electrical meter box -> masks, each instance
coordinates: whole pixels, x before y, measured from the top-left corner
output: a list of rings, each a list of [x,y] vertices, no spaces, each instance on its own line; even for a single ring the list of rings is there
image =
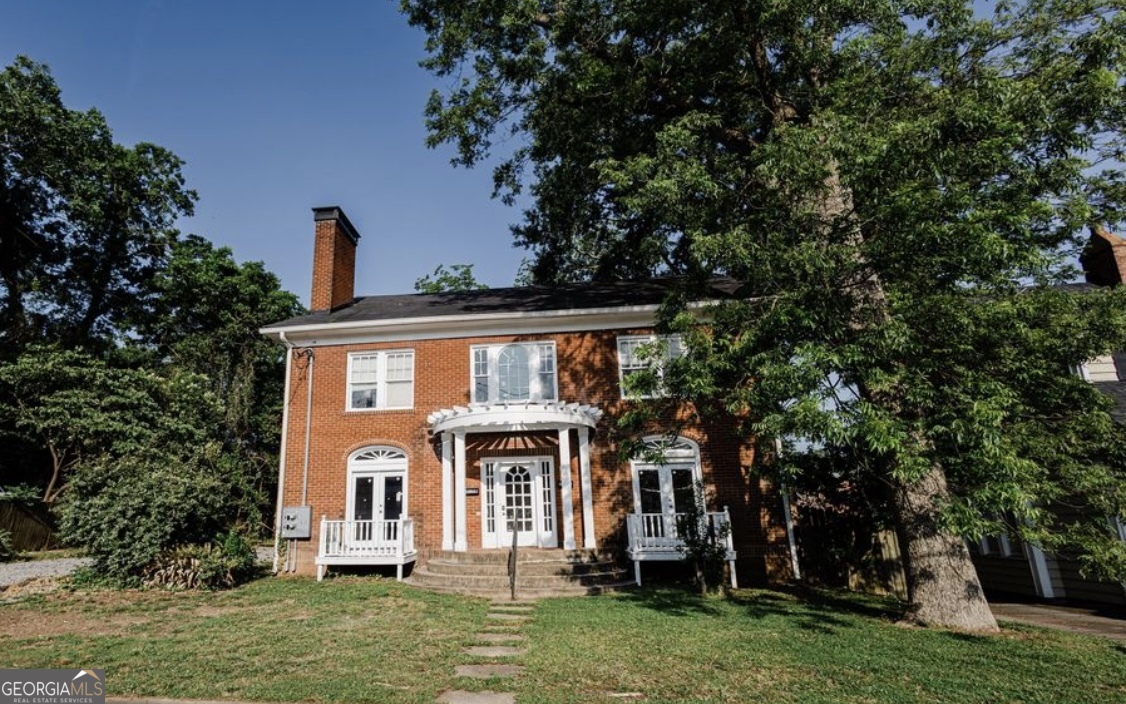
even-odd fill
[[[312,506],[291,506],[282,508],[281,539],[309,539],[311,535],[311,528]]]

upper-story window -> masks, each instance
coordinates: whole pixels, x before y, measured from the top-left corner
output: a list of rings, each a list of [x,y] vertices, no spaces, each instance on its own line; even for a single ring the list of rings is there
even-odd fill
[[[414,371],[414,352],[410,350],[397,350],[349,354],[347,410],[409,409],[413,407]]]
[[[623,336],[618,338],[619,370],[622,396],[634,398],[651,398],[661,394],[660,387],[654,392],[636,389],[637,381],[630,382],[630,378],[642,372],[654,372],[657,377],[658,386],[660,386],[667,361],[684,355],[683,340],[678,336],[640,335],[642,336]]]
[[[540,342],[485,346],[473,346],[472,352],[473,402],[480,403],[514,401],[552,401],[557,399],[555,347],[553,342]]]
[[[1112,382],[1119,381],[1119,372],[1113,355],[1102,355],[1091,360],[1084,362],[1080,368],[1080,375],[1085,379],[1092,382]]]

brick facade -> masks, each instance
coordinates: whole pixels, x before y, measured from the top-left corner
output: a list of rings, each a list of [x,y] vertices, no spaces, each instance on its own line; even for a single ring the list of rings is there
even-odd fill
[[[401,448],[408,457],[406,513],[415,521],[415,540],[422,555],[441,547],[443,514],[441,471],[441,442],[430,433],[427,416],[437,409],[469,405],[471,345],[525,341],[556,343],[559,399],[595,405],[605,412],[590,440],[595,534],[600,549],[623,550],[625,546],[625,515],[634,511],[633,482],[630,463],[621,461],[616,420],[630,403],[621,399],[617,362],[617,336],[649,332],[641,329],[317,346],[313,351],[312,370],[307,358],[296,356],[292,362],[286,443],[287,449],[283,505],[302,505],[302,486],[308,486],[304,503],[313,507],[314,539],[297,544],[298,572],[312,573],[320,518],[345,518],[348,458],[356,449],[379,445]],[[756,475],[754,450],[739,440],[730,423],[692,423],[670,418],[665,426],[652,428],[656,434],[681,425],[680,435],[699,444],[703,479],[709,495],[709,510],[730,507],[741,582],[752,583],[788,576],[789,556],[779,494],[773,485]],[[346,410],[348,356],[351,352],[412,349],[414,353],[414,408],[407,410]],[[481,488],[481,461],[491,457],[547,456],[553,459],[558,479],[561,469],[556,432],[476,433],[467,436],[467,488],[477,496],[468,496],[468,548],[481,548],[481,518],[485,493]],[[575,535],[582,536],[584,531],[577,457],[572,457],[569,469],[572,476]],[[303,472],[309,373],[313,375],[308,476]],[[562,525],[562,492],[556,491],[557,524]],[[577,455],[576,431],[570,431],[572,455]]]
[[[347,519],[350,455],[375,445],[396,448],[406,454],[405,515],[414,522],[414,540],[421,560],[451,539],[443,493],[443,439],[428,417],[439,410],[471,407],[472,346],[524,342],[554,342],[557,401],[591,405],[603,411],[593,426],[546,430],[517,422],[495,433],[479,427],[465,435],[465,548],[482,549],[486,493],[481,468],[492,458],[544,457],[552,460],[557,547],[564,547],[564,515],[572,516],[576,545],[585,547],[581,446],[589,433],[591,519],[600,551],[625,553],[627,516],[636,509],[632,463],[621,459],[622,434],[616,422],[633,402],[622,399],[619,380],[618,336],[651,334],[652,313],[641,314],[642,326],[623,324],[623,315],[654,309],[620,302],[638,296],[638,284],[582,298],[559,299],[557,290],[504,289],[478,292],[489,300],[412,296],[353,298],[357,233],[339,207],[314,209],[315,237],[311,314],[263,330],[290,346],[280,505],[312,507],[312,539],[289,541],[289,560],[298,573],[314,573],[321,519]],[[664,435],[674,430],[699,446],[699,468],[708,496],[708,511],[729,508],[740,581],[749,584],[790,577],[791,562],[781,498],[775,487],[759,476],[753,447],[736,433],[733,420],[697,421],[684,409],[676,415],[653,423],[650,435]],[[413,405],[408,409],[348,410],[349,354],[410,349],[413,353]],[[563,477],[570,473],[571,505],[565,504]],[[565,439],[572,457],[560,459],[560,444]],[[516,333],[529,321],[535,322],[536,332]]]

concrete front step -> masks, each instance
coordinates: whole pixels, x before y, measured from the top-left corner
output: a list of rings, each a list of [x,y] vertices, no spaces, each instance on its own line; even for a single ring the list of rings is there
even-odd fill
[[[540,576],[571,576],[596,574],[619,569],[618,564],[613,561],[581,562],[572,562],[560,560],[520,560],[517,564],[517,575]],[[425,569],[432,574],[457,575],[500,576],[507,577],[508,561],[484,561],[480,562],[453,560],[442,558],[431,558],[425,564]]]
[[[583,563],[613,561],[616,557],[612,553],[596,550],[579,549],[571,550],[551,548],[518,547],[517,552],[518,562],[552,562]],[[473,563],[499,563],[507,565],[509,557],[510,547],[494,549],[476,549],[462,552],[441,550],[431,551],[426,557],[426,561],[438,559],[450,562]]]
[[[618,582],[589,587],[575,586],[546,589],[532,589],[518,588],[518,597],[536,599],[559,597],[586,596],[614,593],[635,587],[635,582],[631,579]],[[433,592],[463,594],[480,597],[501,599],[508,596],[509,592],[507,586],[502,590],[477,590],[465,587],[435,584],[419,585],[415,585]]]
[[[413,571],[409,581],[413,584],[424,587],[439,586],[456,587],[475,592],[502,592],[510,588],[510,580],[506,574],[457,574],[435,573],[426,568],[420,568]],[[577,575],[562,574],[542,575],[530,575],[517,572],[517,590],[564,589],[571,587],[594,587],[621,582],[627,579],[627,571],[620,569],[612,569],[607,571]]]
[[[573,550],[530,548],[518,548],[517,553],[517,592],[520,597],[566,596],[598,593],[630,585],[629,573],[607,554],[592,550]],[[430,590],[502,597],[508,595],[510,587],[508,572],[509,550],[477,550],[464,552],[436,551],[414,569],[408,582]]]

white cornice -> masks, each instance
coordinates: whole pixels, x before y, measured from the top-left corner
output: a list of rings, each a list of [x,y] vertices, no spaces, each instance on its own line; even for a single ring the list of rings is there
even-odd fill
[[[273,338],[304,346],[316,346],[435,339],[448,339],[516,334],[536,334],[650,327],[654,324],[659,305],[648,305],[528,312],[488,313],[338,322],[262,328],[259,332]],[[689,307],[700,310],[711,302],[700,302]]]

